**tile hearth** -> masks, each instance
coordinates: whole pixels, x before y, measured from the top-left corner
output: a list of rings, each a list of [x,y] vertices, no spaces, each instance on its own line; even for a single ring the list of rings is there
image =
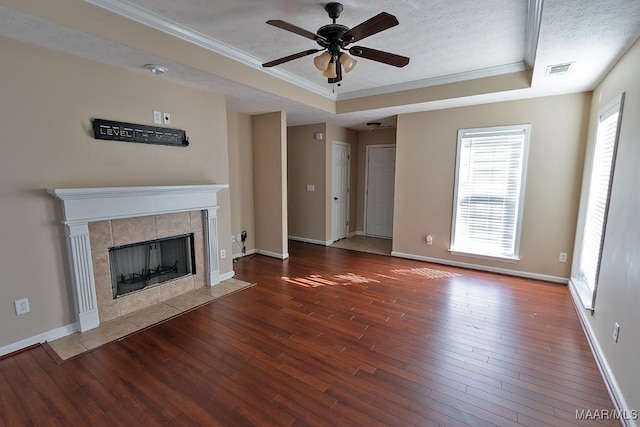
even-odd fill
[[[229,279],[211,287],[200,288],[183,294],[146,308],[101,324],[99,327],[82,333],[76,333],[47,343],[50,350],[62,361],[76,356],[136,332],[224,296],[247,288],[255,285],[235,279]]]

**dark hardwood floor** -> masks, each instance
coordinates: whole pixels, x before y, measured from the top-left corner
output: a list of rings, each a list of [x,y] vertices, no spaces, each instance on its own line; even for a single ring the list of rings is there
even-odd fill
[[[0,426],[29,425],[180,425],[351,426],[523,425],[527,426],[618,425],[612,421],[576,421],[576,409],[609,409],[613,406],[573,308],[566,286],[300,243],[290,242],[290,260],[282,261],[257,255],[245,258],[233,265],[239,279],[259,283],[252,288],[224,297],[194,311],[57,365],[41,346],[0,360]]]

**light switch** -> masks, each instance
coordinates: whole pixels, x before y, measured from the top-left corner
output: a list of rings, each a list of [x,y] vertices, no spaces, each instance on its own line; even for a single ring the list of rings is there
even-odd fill
[[[155,111],[154,109],[153,114],[153,120],[154,124],[161,124],[162,122],[162,113],[159,111]]]
[[[307,192],[314,192],[315,190],[315,185],[309,184],[307,184],[306,188]]]

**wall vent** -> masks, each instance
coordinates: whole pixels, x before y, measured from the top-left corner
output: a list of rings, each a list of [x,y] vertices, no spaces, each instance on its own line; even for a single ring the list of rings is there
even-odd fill
[[[569,62],[571,63],[566,63],[551,65],[547,67],[545,76],[554,76],[567,74],[569,72],[570,68],[573,64],[573,62]]]

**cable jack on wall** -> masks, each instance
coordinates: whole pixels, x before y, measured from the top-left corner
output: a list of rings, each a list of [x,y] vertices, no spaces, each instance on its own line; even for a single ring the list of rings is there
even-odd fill
[[[246,254],[246,248],[247,232],[248,231],[244,230],[237,236],[233,236],[233,241],[236,242],[241,249],[241,256],[245,256]],[[233,260],[235,261],[234,262],[238,259],[237,258]],[[239,242],[238,240],[238,236],[240,240]]]

